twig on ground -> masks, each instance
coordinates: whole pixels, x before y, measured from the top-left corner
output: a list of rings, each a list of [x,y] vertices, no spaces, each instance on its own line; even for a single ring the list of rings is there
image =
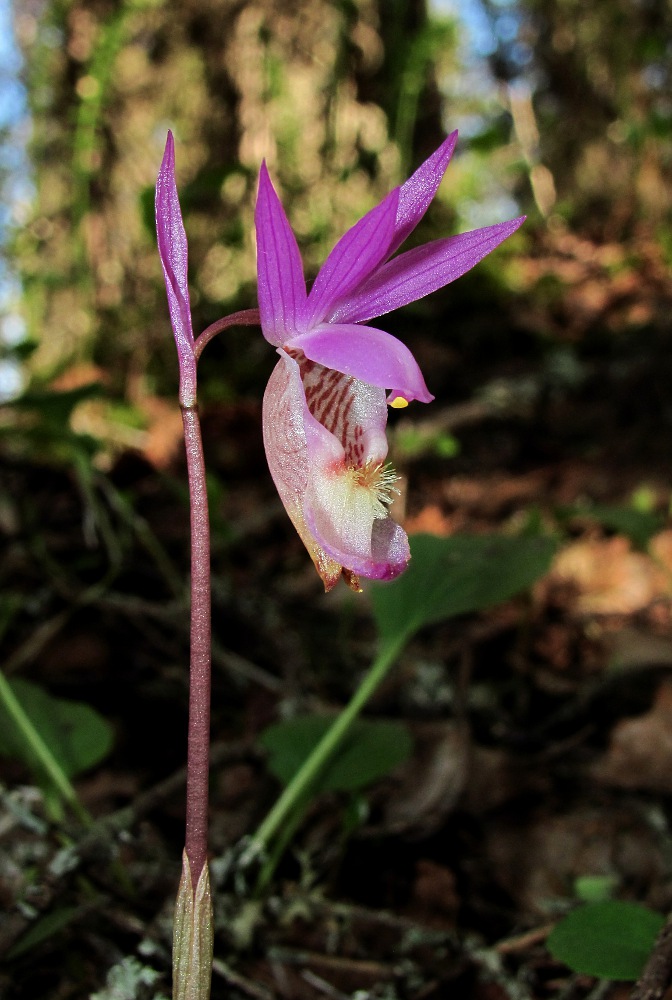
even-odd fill
[[[98,606],[121,612],[126,617],[137,617],[159,621],[164,626],[168,624],[173,626],[174,630],[187,634],[186,630],[183,626],[186,601],[157,602],[144,600],[116,593],[107,593],[97,602]],[[225,648],[213,640],[212,649],[212,659],[214,665],[222,667],[247,681],[256,683],[275,693],[282,689],[282,681],[248,659],[233,651]]]
[[[274,994],[265,987],[255,983],[236,972],[220,959],[215,958],[213,961],[213,973],[223,979],[227,984],[253,1000],[274,1000]]]
[[[333,985],[321,977],[309,970],[306,970],[300,975],[306,982],[321,993],[331,998],[331,1000],[351,1000],[348,996],[341,991],[336,989]]]
[[[381,961],[326,954],[287,947],[275,947],[269,951],[268,960],[271,964],[276,963],[295,966],[312,966],[342,974],[346,973],[356,976],[357,980],[369,980],[373,983],[394,979],[397,974],[394,968],[388,964]]]
[[[652,952],[648,959],[643,971],[631,994],[631,1000],[661,1000],[672,980],[672,914],[670,914],[658,936]]]
[[[501,955],[514,954],[527,949],[546,940],[555,924],[547,924],[532,929],[515,937],[505,939],[498,942],[495,946],[495,950]]]

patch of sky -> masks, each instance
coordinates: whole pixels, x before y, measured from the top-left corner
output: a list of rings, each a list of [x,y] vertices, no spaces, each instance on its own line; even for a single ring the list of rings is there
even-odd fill
[[[517,18],[509,13],[498,16],[495,20],[494,27],[496,36],[504,42],[512,42],[518,34],[519,22]]]
[[[464,44],[463,49],[467,64],[479,62],[483,63],[500,48],[504,48],[509,59],[515,67],[522,69],[529,64],[531,56],[529,47],[520,42],[521,16],[516,7],[516,0],[490,0],[488,12],[481,0],[429,0],[429,8],[430,14],[451,16],[459,21],[463,27]]]
[[[20,284],[7,259],[6,248],[8,233],[12,226],[20,224],[25,217],[32,192],[29,164],[25,147],[28,125],[28,115],[26,95],[20,77],[23,62],[15,40],[13,25],[13,15],[10,0],[0,0],[0,281],[0,402],[10,400],[20,393],[24,385],[24,376],[19,362],[10,351],[25,339],[25,324],[18,309],[21,293]]]
[[[490,70],[488,59],[497,49],[497,39],[493,31],[492,24],[479,0],[429,0],[429,16],[451,17],[461,25],[459,36],[460,42],[458,55],[460,71],[439,83],[449,99],[450,121],[445,124],[450,129],[457,127],[464,139],[477,135],[485,129],[487,123],[484,113],[473,109],[474,99],[484,107],[496,96],[497,85]]]
[[[507,108],[502,101],[502,86],[492,73],[489,59],[504,46],[509,58],[522,68],[528,57],[519,42],[520,20],[514,8],[515,0],[490,0],[490,12],[486,10],[481,0],[429,0],[429,15],[453,17],[460,25],[459,72],[439,83],[446,97],[446,130],[457,128],[462,138],[457,150],[457,159],[463,158],[472,182],[463,185],[456,207],[463,223],[470,228],[476,228],[520,214],[520,207],[510,193],[491,173],[488,162],[469,149],[469,140],[482,137]],[[512,54],[519,49],[520,60]]]
[[[466,30],[467,40],[467,47],[476,59],[483,58],[493,54],[497,46],[497,42],[488,17],[482,5],[479,0],[429,0],[429,12],[438,15],[449,15],[461,21]]]
[[[0,24],[2,28],[0,32],[0,64],[3,76],[7,76],[11,81],[15,80],[21,66],[21,57],[16,47],[12,24],[12,14],[9,0],[1,0],[0,5]],[[3,107],[0,117],[4,117],[8,108]]]
[[[667,84],[668,75],[664,66],[659,63],[653,63],[644,67],[641,73],[642,80],[647,89],[656,90],[660,90]]]

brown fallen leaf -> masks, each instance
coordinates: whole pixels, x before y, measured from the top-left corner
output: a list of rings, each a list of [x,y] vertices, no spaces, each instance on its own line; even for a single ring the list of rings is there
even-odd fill
[[[553,588],[564,587],[571,588],[567,600],[579,614],[624,615],[640,611],[662,596],[669,597],[672,589],[670,575],[649,555],[632,550],[630,543],[623,535],[607,539],[591,538],[578,541],[561,550],[556,557],[550,572],[537,590],[537,595],[542,596]]]
[[[426,533],[444,536],[454,533],[461,526],[456,521],[455,516],[446,516],[437,504],[427,504],[418,513],[405,519],[404,524],[406,530],[409,534]]]
[[[411,909],[412,914],[426,926],[453,926],[460,904],[455,875],[446,867],[428,858],[419,858],[416,863]]]
[[[652,538],[649,547],[649,551],[654,558],[668,574],[672,575],[672,529],[668,529],[660,532]]]
[[[672,682],[666,681],[659,686],[651,709],[642,715],[622,720],[613,729],[608,750],[592,767],[593,778],[603,783],[623,788],[668,793],[672,793]]]
[[[601,803],[599,807],[584,804],[564,813],[553,815],[540,811],[535,815],[506,813],[491,818],[486,830],[485,857],[494,878],[510,895],[525,914],[543,918],[557,912],[557,900],[573,898],[576,878],[587,875],[615,876],[623,885],[638,885],[644,896],[649,891],[653,894],[663,878],[665,863],[660,838],[635,808],[630,809],[620,802],[615,808]]]
[[[382,825],[374,827],[378,836],[380,832],[400,834],[409,837],[426,837],[439,830],[457,807],[479,816],[499,807],[525,790],[545,792],[547,784],[544,777],[520,764],[507,751],[474,745],[467,729],[454,723],[433,722],[413,725],[414,752],[412,758],[395,772],[395,793],[384,800]]]
[[[179,409],[172,400],[164,400],[157,397],[148,396],[141,399],[138,404],[147,422],[141,449],[145,457],[158,469],[166,469],[181,452],[183,436],[182,416]]]

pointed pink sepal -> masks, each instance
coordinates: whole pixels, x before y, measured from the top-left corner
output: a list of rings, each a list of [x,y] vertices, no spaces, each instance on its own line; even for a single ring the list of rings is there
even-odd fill
[[[399,189],[394,189],[382,202],[358,221],[337,243],[318,273],[308,298],[305,329],[310,329],[328,319],[339,301],[344,298],[359,285],[389,256],[391,243],[394,235],[399,198]]]
[[[403,243],[424,216],[439,187],[453,154],[458,138],[458,133],[456,129],[444,141],[418,168],[414,173],[399,189],[399,201],[394,238],[388,252],[388,257]]]
[[[281,203],[271,181],[264,160],[259,175],[259,185],[255,213],[257,250],[258,292],[262,331],[266,339],[275,346],[280,346],[299,331],[303,323],[307,299],[303,269],[297,242]]]
[[[334,323],[363,323],[369,319],[383,315],[426,296],[450,283],[463,275],[519,228],[525,219],[524,215],[509,221],[428,243],[400,254],[376,270],[373,276],[366,282],[335,311]]]

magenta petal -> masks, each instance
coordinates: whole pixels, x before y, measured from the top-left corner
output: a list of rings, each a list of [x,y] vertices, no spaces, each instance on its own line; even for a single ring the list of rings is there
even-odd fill
[[[422,402],[430,402],[434,397],[429,393],[418,365],[409,349],[392,335],[376,328],[351,324],[327,324],[300,336],[288,346],[300,348],[311,361],[354,377],[364,383],[390,390],[410,401],[416,399]]]
[[[309,328],[327,319],[335,303],[364,281],[390,252],[389,248],[395,229],[399,192],[396,188],[375,208],[362,217],[338,242],[319,271],[308,298],[306,327]]]
[[[441,145],[415,172],[400,188],[398,209],[394,236],[389,251],[390,256],[401,245],[416,226],[427,210],[437,191],[452,156],[458,137],[458,131],[453,131]]]
[[[184,357],[192,354],[194,340],[191,319],[187,274],[188,268],[188,249],[175,180],[175,157],[173,136],[169,130],[162,162],[157,179],[155,199],[155,211],[158,247],[165,280],[171,321],[181,364]]]
[[[359,323],[382,315],[427,295],[453,281],[465,273],[520,227],[525,217],[512,220],[427,244],[401,254],[378,269],[375,275],[339,308],[335,317],[338,323]]]
[[[283,208],[271,181],[264,161],[260,170],[258,194],[255,213],[257,248],[258,294],[262,331],[267,340],[276,346],[281,345],[298,331],[305,310],[306,296],[305,283],[299,249]]]

